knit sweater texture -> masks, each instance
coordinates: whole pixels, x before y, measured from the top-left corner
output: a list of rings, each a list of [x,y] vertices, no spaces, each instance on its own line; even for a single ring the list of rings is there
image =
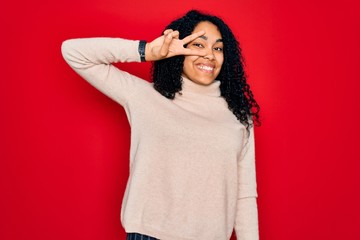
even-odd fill
[[[234,227],[239,240],[258,240],[257,199],[254,148],[254,132],[252,127],[248,138],[245,128],[230,110],[220,91],[221,82],[216,80],[208,86],[199,85],[184,77],[181,92],[177,93],[173,100],[166,98],[154,89],[153,84],[119,69],[111,64],[118,62],[140,62],[138,47],[139,41],[116,38],[89,38],[67,40],[62,45],[63,57],[74,70],[96,88],[124,107],[131,127],[131,140],[129,176],[121,208],[121,221],[126,232],[136,232],[155,237],[162,240],[229,240]]]

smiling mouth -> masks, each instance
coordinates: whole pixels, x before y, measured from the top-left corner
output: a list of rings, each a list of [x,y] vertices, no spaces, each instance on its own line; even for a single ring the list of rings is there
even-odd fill
[[[197,68],[204,72],[211,73],[214,71],[214,66],[212,66],[201,64],[199,64],[195,66],[197,67]]]

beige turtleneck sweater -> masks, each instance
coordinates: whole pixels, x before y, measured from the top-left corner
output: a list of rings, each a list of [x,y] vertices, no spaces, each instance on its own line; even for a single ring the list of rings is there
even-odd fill
[[[139,62],[138,41],[114,38],[69,39],[62,44],[62,52],[65,59],[72,68],[92,85],[124,107],[131,127],[130,171],[121,211],[121,220],[126,232],[136,232],[152,236],[162,240],[229,240],[234,227],[238,240],[258,240],[257,200],[254,150],[254,133],[252,129],[249,139],[244,127],[228,108],[226,101],[220,95],[220,81],[214,81],[210,86],[201,86],[184,77],[181,94],[177,93],[175,99],[171,100],[164,97],[153,88],[153,84],[123,71],[111,64],[117,62]]]

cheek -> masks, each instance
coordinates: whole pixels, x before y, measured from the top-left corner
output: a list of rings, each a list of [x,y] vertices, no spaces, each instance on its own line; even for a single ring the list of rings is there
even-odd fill
[[[194,56],[185,56],[183,66],[183,71],[189,70],[193,65],[195,60],[198,58]]]
[[[221,68],[223,64],[224,60],[224,58],[222,54],[218,56],[217,60],[218,64],[220,67]]]
[[[189,57],[187,56],[185,56],[183,66],[184,64],[184,67],[188,65],[190,60],[189,61]]]

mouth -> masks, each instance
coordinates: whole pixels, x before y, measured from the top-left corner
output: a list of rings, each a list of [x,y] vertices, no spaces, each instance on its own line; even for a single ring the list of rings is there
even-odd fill
[[[199,64],[196,65],[196,66],[200,71],[208,73],[213,73],[215,68],[213,65]]]

